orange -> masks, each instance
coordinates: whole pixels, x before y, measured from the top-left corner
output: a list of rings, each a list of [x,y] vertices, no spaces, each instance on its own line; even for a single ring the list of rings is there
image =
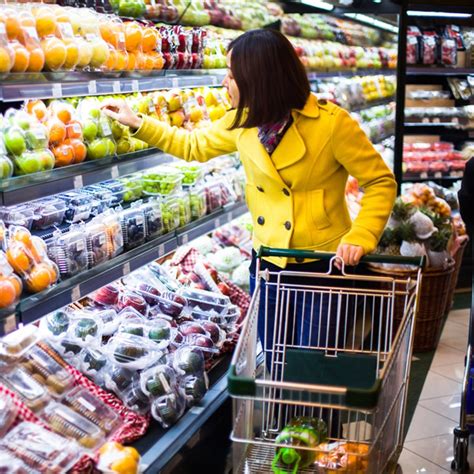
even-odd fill
[[[58,119],[53,119],[48,122],[49,136],[49,144],[58,144],[61,142],[63,142],[66,137],[66,127],[64,123]]]
[[[13,286],[14,286],[17,297],[19,297],[20,296],[22,292],[23,286],[22,282],[19,276],[13,273],[8,277],[8,279]]]
[[[29,57],[30,55],[27,49],[22,45],[16,41],[13,43],[11,43],[15,54],[13,66],[11,71],[14,72],[22,73],[26,71],[29,65]]]
[[[29,65],[27,69],[28,72],[39,72],[43,69],[45,62],[45,56],[43,50],[39,47],[35,47],[30,49],[29,48],[30,56],[29,61]]]
[[[115,48],[118,48],[121,43],[123,48],[123,43],[125,39],[123,24],[116,22],[112,21],[110,22],[101,22],[99,27],[101,35],[104,40]]]
[[[135,70],[137,67],[137,58],[135,53],[129,51],[128,56],[127,70]]]
[[[10,244],[10,245],[6,252],[7,259],[9,263],[16,273],[22,274],[29,270],[32,264],[32,260],[24,244],[18,242]]]
[[[73,70],[76,66],[79,60],[79,48],[74,39],[70,38],[72,39],[63,40],[66,45],[66,59],[63,66],[64,69]]]
[[[16,242],[21,242],[27,246],[27,247],[31,246],[32,243],[31,238],[32,238],[31,234],[27,229],[23,227],[17,226],[14,230],[10,238]]]
[[[73,161],[74,164],[83,162],[85,160],[87,153],[87,149],[83,142],[79,139],[75,138],[76,139],[66,139],[64,143],[66,145],[68,145],[72,147],[74,156]]]
[[[114,48],[110,47],[109,48],[109,56],[107,60],[104,64],[104,66],[107,71],[111,71],[115,69],[116,67],[118,57],[118,53],[117,52]]]
[[[73,163],[74,159],[74,150],[72,146],[66,144],[62,144],[52,149],[52,151],[55,157],[55,167],[60,167],[69,165]]]
[[[42,263],[48,267],[48,272],[49,270],[51,284],[55,283],[59,278],[59,270],[57,266],[54,262],[53,262],[49,260]]]
[[[0,308],[5,308],[13,304],[17,297],[16,288],[9,280],[4,277],[0,277]]]
[[[9,40],[17,39],[21,32],[21,28],[20,23],[17,17],[16,18],[16,13],[13,11],[11,14],[7,13],[7,17],[5,19],[5,26],[7,35]]]
[[[149,53],[149,56],[153,57],[154,63],[153,69],[160,70],[163,68],[164,64],[164,60],[162,54],[158,52],[154,51],[154,52]]]
[[[125,25],[125,44],[127,51],[135,51],[140,46],[143,36],[142,29],[137,23],[130,22]]]
[[[144,29],[142,43],[142,48],[143,52],[150,52],[155,50],[156,49],[157,41],[157,33],[155,29],[149,27]]]
[[[116,51],[117,55],[117,60],[115,66],[115,70],[120,71],[127,69],[128,61],[128,53],[125,51]]]
[[[67,105],[63,105],[60,103],[56,103],[55,107],[54,108],[54,112],[57,118],[62,121],[64,125],[71,121],[72,117],[72,114],[70,109]]]
[[[54,14],[52,10],[47,7],[37,9],[33,12],[36,20],[36,29],[38,34],[40,38],[50,35],[54,34],[56,30],[56,19]]]
[[[31,100],[26,102],[26,109],[28,113],[36,117],[39,121],[43,121],[46,117],[47,113],[47,109],[43,101],[39,100]]]
[[[26,279],[26,288],[31,292],[36,293],[44,290],[50,286],[55,281],[52,281],[49,266],[43,262],[38,264],[33,267]]]
[[[66,46],[62,41],[55,37],[49,37],[41,41],[41,46],[45,55],[45,61],[47,68],[53,71],[60,69],[66,61],[67,53]]]
[[[81,123],[76,120],[72,120],[67,123],[66,128],[66,134],[67,138],[71,139],[74,138],[78,139],[82,139],[83,135],[82,131],[82,127]]]
[[[0,73],[3,73],[10,72],[14,62],[13,57],[13,52],[9,49],[6,48],[8,47],[0,47]]]

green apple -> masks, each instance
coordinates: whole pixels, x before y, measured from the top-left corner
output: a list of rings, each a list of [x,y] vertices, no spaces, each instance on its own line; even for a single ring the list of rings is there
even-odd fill
[[[5,179],[11,177],[13,173],[13,165],[10,159],[6,156],[0,156],[0,179]]]
[[[116,152],[116,145],[114,141],[112,139],[108,138],[105,138],[103,139],[106,145],[106,156],[111,156],[115,154]]]
[[[111,128],[112,134],[115,140],[118,140],[123,136],[124,132],[124,127],[118,122],[114,120],[113,122],[112,120]]]
[[[100,109],[90,109],[89,112],[89,114],[92,118],[99,119],[101,115]]]
[[[44,126],[37,124],[25,132],[25,139],[28,149],[32,150],[36,150],[45,149],[48,147],[48,143],[47,132]]]
[[[90,120],[86,120],[83,124],[83,134],[84,140],[88,142],[92,142],[96,137],[98,133],[98,127],[96,123],[94,121]]]
[[[55,159],[53,153],[49,150],[47,149],[40,152],[39,156],[42,170],[45,171],[53,169],[55,164]]]
[[[27,113],[23,111],[19,111],[14,117],[14,124],[18,126],[24,130],[28,130],[30,127],[32,123],[32,117]]]
[[[17,166],[21,169],[24,174],[28,174],[35,173],[41,170],[41,157],[39,152],[32,151],[30,152],[25,152],[20,156],[16,158],[16,162]]]
[[[131,153],[131,152],[135,151],[135,147],[133,142],[132,139],[128,138],[120,138],[117,142],[117,154]]]
[[[4,138],[4,142],[7,149],[11,154],[18,156],[22,154],[22,153],[26,151],[26,143],[24,137],[24,132],[18,128],[11,128],[5,133]]]
[[[91,160],[95,160],[103,158],[108,155],[108,147],[106,139],[96,139],[87,145],[87,159]]]

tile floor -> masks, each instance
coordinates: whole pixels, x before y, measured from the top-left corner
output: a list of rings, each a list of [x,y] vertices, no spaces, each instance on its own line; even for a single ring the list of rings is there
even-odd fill
[[[463,376],[464,360],[467,338],[469,309],[451,311],[442,333],[441,339],[430,368],[417,406],[409,428],[402,453],[398,461],[404,474],[439,474],[451,472],[450,467],[452,459],[453,429],[458,423],[461,388],[461,381]],[[474,466],[474,443],[471,442],[469,454],[472,473]]]

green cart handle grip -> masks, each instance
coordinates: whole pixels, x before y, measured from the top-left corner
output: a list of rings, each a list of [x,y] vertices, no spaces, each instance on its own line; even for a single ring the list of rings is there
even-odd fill
[[[336,256],[335,253],[307,250],[284,249],[261,246],[257,254],[259,258],[266,257],[304,258],[309,259],[329,260]],[[417,257],[393,256],[385,255],[367,254],[359,261],[365,263],[384,263],[413,265],[421,267],[425,266],[425,256]]]

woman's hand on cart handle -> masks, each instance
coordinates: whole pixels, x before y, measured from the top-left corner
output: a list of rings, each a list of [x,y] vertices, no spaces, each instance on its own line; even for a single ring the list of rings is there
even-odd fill
[[[337,249],[336,253],[336,257],[340,257],[343,261],[345,265],[354,266],[358,264],[360,260],[364,255],[364,249],[360,246],[349,244],[340,244]],[[335,259],[335,265],[340,271],[342,266],[339,259]]]
[[[111,98],[104,101],[101,105],[101,107],[105,114],[121,123],[122,124],[136,130],[140,128],[142,120],[130,107],[127,102],[123,99],[115,99]]]

